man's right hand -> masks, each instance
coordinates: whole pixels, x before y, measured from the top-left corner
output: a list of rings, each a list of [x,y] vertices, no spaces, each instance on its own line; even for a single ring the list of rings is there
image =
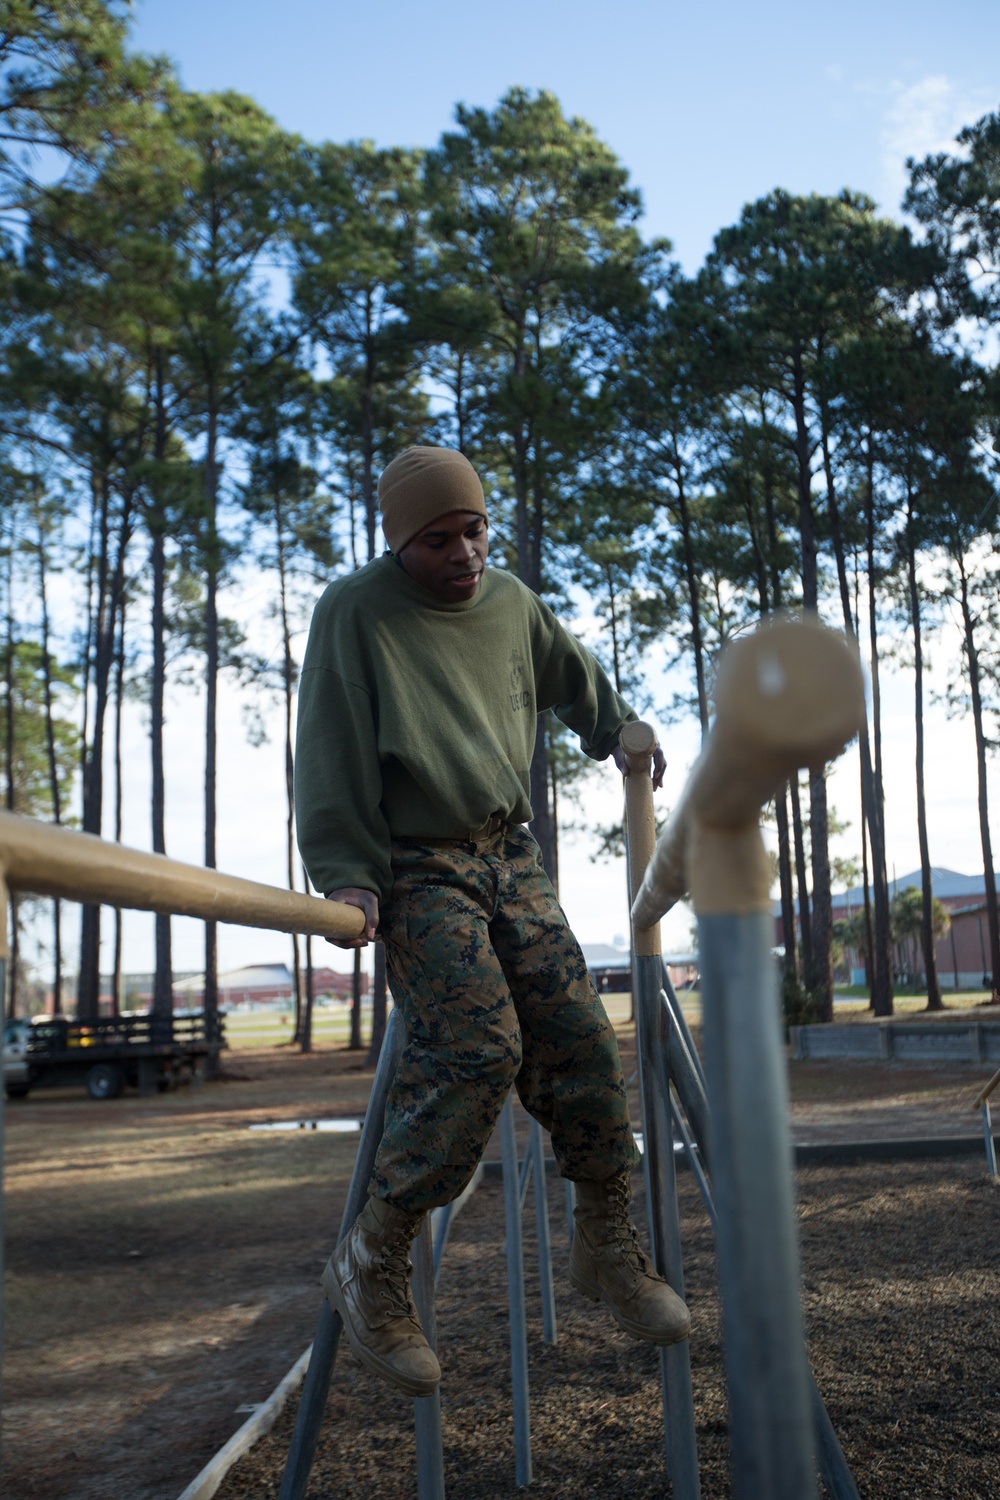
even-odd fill
[[[368,942],[375,939],[379,921],[379,902],[376,894],[366,889],[358,888],[343,888],[327,893],[326,899],[339,902],[357,907],[364,912],[366,920],[364,931],[358,937],[347,939],[327,937],[327,941],[345,949],[353,949],[367,946]]]

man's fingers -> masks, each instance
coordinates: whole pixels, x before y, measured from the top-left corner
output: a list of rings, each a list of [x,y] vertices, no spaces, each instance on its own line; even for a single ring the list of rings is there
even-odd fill
[[[367,946],[368,942],[375,939],[379,921],[379,902],[376,894],[366,889],[352,887],[339,889],[327,893],[326,899],[357,907],[365,916],[365,926],[363,932],[356,937],[347,939],[327,938],[334,945],[348,950]]]

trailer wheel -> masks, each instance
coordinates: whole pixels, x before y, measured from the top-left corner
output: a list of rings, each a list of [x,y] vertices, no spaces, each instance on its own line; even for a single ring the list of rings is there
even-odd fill
[[[125,1086],[125,1078],[121,1069],[113,1064],[101,1063],[93,1066],[86,1075],[86,1087],[91,1097],[97,1100],[105,1100],[115,1098],[121,1095]]]
[[[20,1099],[28,1096],[31,1084],[19,1082],[9,1082],[5,1084],[5,1092],[8,1099]]]

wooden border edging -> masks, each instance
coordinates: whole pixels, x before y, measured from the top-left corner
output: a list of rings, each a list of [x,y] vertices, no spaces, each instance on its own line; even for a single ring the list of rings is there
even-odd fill
[[[306,1374],[312,1349],[311,1344],[268,1397],[214,1456],[182,1493],[178,1500],[211,1500],[236,1462],[250,1450],[258,1440],[271,1431],[290,1397],[303,1382]]]

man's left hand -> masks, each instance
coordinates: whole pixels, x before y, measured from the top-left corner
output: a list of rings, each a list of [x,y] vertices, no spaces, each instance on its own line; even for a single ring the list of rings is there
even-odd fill
[[[665,757],[662,749],[658,744],[653,753],[651,766],[652,784],[655,791],[662,786],[665,773],[666,765]],[[612,750],[612,758],[624,778],[631,773],[626,755],[620,743]]]

